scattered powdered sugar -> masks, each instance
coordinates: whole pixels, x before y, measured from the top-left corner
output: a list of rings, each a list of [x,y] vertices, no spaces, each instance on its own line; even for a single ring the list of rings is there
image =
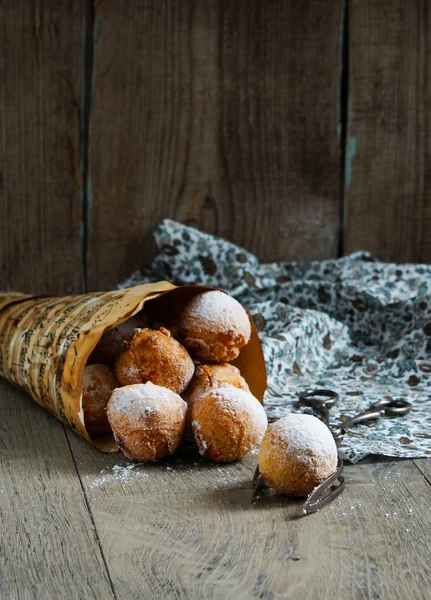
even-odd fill
[[[304,461],[306,461],[312,457],[320,458],[324,461],[331,457],[336,460],[337,454],[337,448],[333,437],[327,426],[317,418],[311,415],[303,414],[289,414],[276,422],[269,427],[267,435],[273,436],[277,441],[277,447],[279,453],[294,455]]]
[[[187,306],[183,314],[184,320],[189,323],[194,322],[198,324],[205,322],[211,325],[215,324],[218,330],[224,326],[227,330],[235,330],[249,339],[251,332],[250,322],[246,312],[239,302],[224,292],[218,291],[210,291],[205,293],[195,296]]]
[[[239,412],[244,412],[251,416],[256,427],[264,431],[267,429],[267,417],[262,405],[251,393],[228,384],[223,384],[218,387],[211,389],[202,396],[201,400],[203,403],[208,396],[213,397],[217,399],[218,403],[223,410],[235,414]]]
[[[138,479],[141,480],[147,480],[149,477],[148,473],[140,470],[136,464],[129,464],[131,465],[124,466],[114,465],[111,470],[102,470],[99,477],[98,477],[91,483],[90,488],[96,488],[108,484],[117,483],[126,484]]]

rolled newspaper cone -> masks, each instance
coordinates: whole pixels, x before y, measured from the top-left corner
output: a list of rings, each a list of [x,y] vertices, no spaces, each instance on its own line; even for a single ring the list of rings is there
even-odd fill
[[[112,436],[90,437],[86,429],[82,407],[82,381],[83,371],[89,357],[104,333],[142,310],[145,303],[157,299],[156,310],[161,317],[174,318],[194,295],[212,289],[201,286],[185,286],[177,287],[166,281],[119,290],[75,296],[47,297],[33,297],[15,293],[0,293],[0,375],[24,390],[36,401],[88,441],[104,451],[110,452],[119,450]],[[252,334],[250,341],[243,349],[234,364],[238,367],[254,395],[262,402],[266,385],[266,375],[262,349],[251,318]]]

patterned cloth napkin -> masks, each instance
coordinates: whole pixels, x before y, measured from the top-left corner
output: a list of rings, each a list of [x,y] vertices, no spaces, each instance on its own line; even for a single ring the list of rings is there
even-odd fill
[[[289,412],[304,411],[297,406],[298,392],[320,388],[335,390],[340,394],[340,402],[331,409],[331,422],[356,414],[382,398],[406,399],[414,405],[409,416],[393,419],[380,419],[377,423],[356,426],[348,431],[340,450],[341,457],[355,463],[370,454],[404,457],[431,456],[431,265],[401,265],[378,262],[367,253],[361,252],[339,259],[302,264],[290,262],[261,264],[253,254],[227,241],[170,220],[166,220],[155,229],[155,239],[159,252],[148,272],[135,272],[120,288],[165,278],[179,285],[196,283],[222,288],[251,310],[262,344],[267,367],[268,387],[265,398],[265,407],[269,416],[279,417]]]

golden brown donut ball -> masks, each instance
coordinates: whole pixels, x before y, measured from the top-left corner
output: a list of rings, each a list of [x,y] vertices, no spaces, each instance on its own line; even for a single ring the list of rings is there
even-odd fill
[[[183,346],[171,336],[168,330],[162,328],[158,331],[147,329],[136,330],[131,339],[125,343],[121,352],[115,364],[115,374],[121,385],[129,385],[137,383],[145,383],[149,381],[156,385],[165,387],[179,394],[185,390],[194,374],[194,363]]]
[[[233,360],[238,356],[240,349],[250,341],[251,329],[248,314],[236,300],[224,292],[218,291],[209,291],[194,297],[186,306],[180,318],[179,325],[182,338],[184,344],[194,358],[202,362],[224,362]]]
[[[194,401],[201,397],[208,391],[225,383],[229,384],[244,390],[250,392],[249,386],[241,375],[239,369],[228,363],[219,364],[197,365],[195,369],[195,373],[188,387],[182,395],[188,404],[188,422],[185,434],[185,439],[192,442],[194,438],[191,428],[191,407]]]
[[[97,435],[107,433],[111,431],[106,412],[106,406],[113,390],[118,387],[118,383],[112,372],[106,365],[100,364],[94,364],[85,366],[83,374],[83,396],[82,405],[84,413],[85,426],[90,435]]]
[[[140,328],[144,326],[145,318],[143,314],[139,313],[103,334],[98,343],[91,356],[92,362],[96,362],[108,364],[112,364],[122,350],[123,342],[130,338],[136,328]]]
[[[187,415],[187,406],[184,400],[178,395],[166,388],[148,382],[144,384],[135,384],[115,389],[108,403],[107,414],[117,444],[127,457],[139,461],[154,462],[173,454],[179,445],[183,436]]]
[[[289,414],[269,426],[259,450],[258,461],[260,473],[268,484],[279,492],[288,496],[306,496],[336,470],[337,462],[337,448],[331,432],[325,424],[316,417],[305,414]]]
[[[267,419],[264,409],[257,399],[250,393],[228,384],[223,384],[219,387],[211,390],[192,403],[191,412],[192,430],[199,449],[200,454],[210,459],[214,462],[230,462],[241,459],[261,442],[267,427]]]
[[[249,386],[243,377],[242,377],[238,368],[228,363],[216,364],[200,365],[196,366],[195,373],[188,387],[184,392],[183,397],[187,402],[190,408],[194,401],[201,397],[210,389],[218,387],[223,384],[229,384],[246,391],[250,392]]]

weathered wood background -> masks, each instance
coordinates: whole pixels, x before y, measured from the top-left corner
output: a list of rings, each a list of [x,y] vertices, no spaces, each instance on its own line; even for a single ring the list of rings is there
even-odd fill
[[[262,260],[328,258],[363,248],[388,261],[431,261],[431,196],[429,116],[431,112],[429,41],[431,12],[425,0],[267,0],[86,0],[81,3],[73,0],[1,0],[0,67],[0,199],[0,288],[42,293],[59,293],[108,288],[138,268],[148,264],[154,252],[151,230],[166,216],[229,238],[257,253]]]

